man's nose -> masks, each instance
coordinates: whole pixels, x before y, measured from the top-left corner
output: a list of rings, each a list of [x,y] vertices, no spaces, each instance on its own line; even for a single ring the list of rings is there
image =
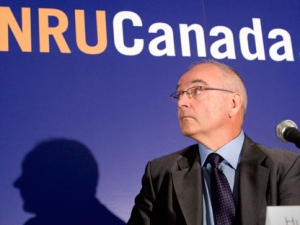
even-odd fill
[[[191,96],[191,95],[186,92],[184,92],[182,96],[178,99],[178,107],[188,107],[190,106]]]

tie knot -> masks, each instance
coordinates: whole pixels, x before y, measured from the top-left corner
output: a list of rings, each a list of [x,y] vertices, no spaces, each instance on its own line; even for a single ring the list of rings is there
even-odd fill
[[[208,157],[208,162],[210,163],[213,168],[217,168],[218,167],[218,163],[222,160],[222,158],[219,154],[213,153],[211,153]]]

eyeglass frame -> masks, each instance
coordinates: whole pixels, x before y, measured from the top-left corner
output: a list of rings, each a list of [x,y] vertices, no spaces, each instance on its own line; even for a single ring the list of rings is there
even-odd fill
[[[194,97],[192,96],[196,95],[197,88],[200,88],[200,91],[213,90],[222,91],[232,93],[234,93],[235,92],[227,89],[218,88],[214,88],[214,87],[199,85],[201,86],[195,86],[191,87],[184,91],[177,91],[171,94],[170,96],[174,102],[178,102],[185,92],[188,96]],[[192,90],[194,92],[192,92],[188,90]],[[177,94],[180,93],[181,95]],[[201,94],[200,92],[199,94]]]

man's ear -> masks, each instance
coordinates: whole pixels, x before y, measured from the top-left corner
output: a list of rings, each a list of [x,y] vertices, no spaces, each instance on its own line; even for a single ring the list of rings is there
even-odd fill
[[[243,102],[243,98],[242,98],[241,94],[237,93],[234,93],[230,99],[230,103],[229,114],[230,117],[233,117],[241,110]]]

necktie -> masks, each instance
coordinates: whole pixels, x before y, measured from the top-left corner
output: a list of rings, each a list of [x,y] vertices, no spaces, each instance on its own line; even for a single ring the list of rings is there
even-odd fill
[[[212,169],[211,170],[211,196],[213,212],[214,219],[215,225],[229,225],[233,224],[234,219],[236,211],[234,202],[233,197],[230,186],[226,177],[218,168],[218,164],[222,161],[222,157],[215,153],[213,153],[208,156],[208,161],[211,165]]]

